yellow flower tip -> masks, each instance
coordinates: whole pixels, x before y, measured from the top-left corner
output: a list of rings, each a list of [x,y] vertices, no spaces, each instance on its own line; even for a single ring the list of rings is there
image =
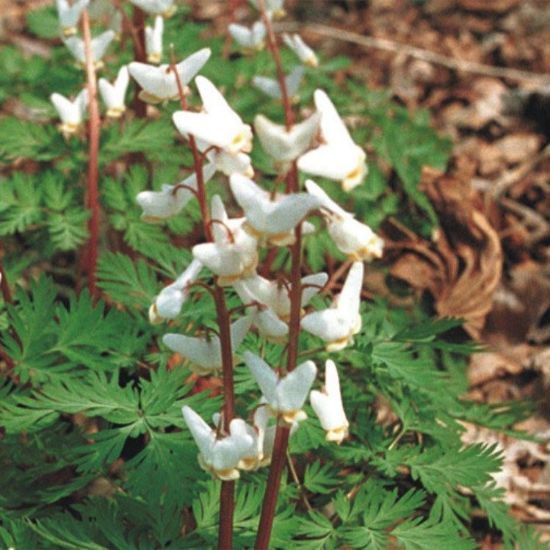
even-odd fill
[[[348,426],[343,426],[328,430],[326,434],[326,441],[334,442],[340,445],[344,439],[346,439],[349,435]]]
[[[211,471],[214,475],[216,477],[223,481],[233,481],[239,479],[240,475],[239,470],[235,468],[230,469],[216,470],[212,469]]]
[[[307,419],[307,415],[304,410],[298,409],[300,410],[285,411],[281,413],[282,420],[287,424],[290,425]]]
[[[339,351],[345,348],[353,342],[353,336],[349,335],[342,338],[328,343],[325,348],[327,352]]]
[[[174,5],[172,5],[172,6],[161,14],[165,19],[171,18],[175,13],[177,10],[176,6]]]
[[[285,17],[287,13],[283,8],[276,10],[272,12],[273,19],[281,19]]]
[[[149,320],[151,324],[156,325],[161,324],[164,320],[164,318],[158,313],[158,309],[155,303],[153,303],[150,307],[148,312]]]
[[[148,55],[147,58],[148,63],[155,64],[159,64],[161,60],[161,54],[157,53],[152,53]]]
[[[126,106],[122,106],[124,107],[111,108],[107,110],[106,115],[106,116],[110,118],[117,119],[121,117],[126,110]]]
[[[163,99],[159,97],[149,93],[144,90],[141,90],[138,95],[139,99],[145,102],[146,103],[153,104],[157,104],[162,103]]]
[[[303,62],[308,66],[309,66],[313,68],[317,68],[319,65],[318,58],[314,55],[313,55],[309,57]]]
[[[77,34],[77,28],[74,26],[70,27],[67,27],[63,28],[62,32],[64,37],[68,38]]]

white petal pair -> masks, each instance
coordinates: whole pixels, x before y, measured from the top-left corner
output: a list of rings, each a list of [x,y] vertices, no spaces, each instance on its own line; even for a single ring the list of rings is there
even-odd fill
[[[307,173],[321,176],[340,181],[344,190],[349,191],[361,183],[367,174],[366,155],[362,149],[354,143],[346,127],[326,93],[321,90],[316,90],[314,98],[317,109],[321,114],[321,135],[325,143],[319,147],[304,154],[298,161],[298,168]]]
[[[84,9],[86,9],[89,3],[89,0],[78,0],[71,5],[67,0],[56,0],[56,4],[59,20],[64,36],[67,37],[76,34],[79,20]]]
[[[193,255],[214,273],[218,278],[217,282],[221,287],[233,284],[241,278],[248,277],[255,273],[258,260],[257,245],[256,239],[243,230],[244,218],[234,219],[229,219],[220,197],[216,194],[212,200],[211,214],[212,222],[213,242],[199,244],[194,246],[192,250]]]
[[[251,53],[259,51],[264,48],[265,42],[266,29],[262,21],[257,21],[251,28],[241,25],[233,23],[228,26],[229,33],[242,49],[247,53]]]
[[[181,309],[189,294],[188,285],[196,280],[203,266],[198,260],[193,260],[186,270],[171,284],[164,288],[155,299],[149,310],[149,318],[151,323],[156,324],[161,322],[165,319],[175,319],[179,314]]]
[[[341,394],[338,374],[336,366],[332,360],[327,360],[325,366],[325,384],[322,391],[312,390],[310,396],[310,401],[313,408],[320,421],[321,425],[326,432],[326,437],[327,441],[333,441],[339,444],[347,437],[349,425],[343,406]]]
[[[224,97],[210,81],[202,76],[198,76],[195,81],[203,103],[203,112],[199,113],[184,111],[174,113],[173,120],[179,132],[185,137],[190,134],[211,146],[216,147],[232,155],[250,152],[252,147],[252,132],[250,126],[243,123],[242,119],[228,104]]]
[[[145,44],[147,59],[148,63],[159,64],[162,57],[163,47],[163,42],[164,20],[162,16],[159,15],[155,17],[154,27],[146,26],[145,29]]]
[[[161,15],[165,17],[169,17],[175,12],[176,8],[174,4],[174,0],[130,0],[130,2],[144,11],[152,15]]]
[[[274,415],[281,416],[283,420],[289,424],[305,419],[307,415],[302,409],[312,384],[317,374],[317,369],[313,361],[306,361],[281,378],[268,364],[259,357],[250,352],[245,352],[243,358],[259,386],[266,402]]]
[[[128,65],[130,74],[138,83],[141,87],[140,97],[145,101],[152,103],[157,103],[172,99],[177,99],[179,95],[178,87],[175,75],[171,68],[168,64],[157,66],[137,62],[133,62]],[[185,87],[197,74],[208,60],[212,51],[208,48],[204,48],[189,56],[175,66],[182,87]]]
[[[260,76],[254,76],[252,82],[254,86],[265,94],[274,99],[282,99],[282,94],[279,83],[277,80],[268,77]],[[293,100],[297,97],[299,88],[304,74],[304,70],[302,66],[296,66],[285,78],[285,82],[289,98]]]
[[[87,89],[83,89],[76,97],[73,101],[58,93],[51,94],[50,99],[56,110],[61,120],[60,129],[65,136],[76,133],[83,120],[87,110],[88,102],[88,93]]]
[[[268,18],[276,18],[278,19],[283,17],[287,14],[284,8],[284,0],[265,0],[265,6]],[[258,0],[249,0],[259,11],[261,9]]]
[[[284,42],[297,56],[301,62],[312,67],[318,67],[318,59],[315,53],[303,40],[299,34],[288,34],[284,33],[282,36]]]
[[[125,102],[125,96],[129,82],[129,75],[127,66],[122,66],[119,70],[117,77],[113,84],[103,78],[100,78],[98,84],[101,97],[107,108],[106,116],[113,118],[120,118],[126,109]]]
[[[170,333],[165,335],[162,340],[165,345],[170,349],[191,362],[190,370],[202,376],[207,375],[222,368],[222,358],[220,338],[215,335],[208,337],[192,337],[184,335]],[[231,324],[231,341],[233,354],[243,341],[251,325],[251,317],[244,317]]]
[[[116,34],[113,30],[107,30],[91,40],[91,47],[92,59],[97,70],[103,66],[102,58],[105,54],[107,49],[114,38],[115,38]],[[83,40],[75,36],[72,36],[64,41],[65,44],[75,59],[83,66],[85,65],[86,61],[84,44]]]
[[[324,190],[311,180],[307,180],[305,184],[309,193],[319,198],[322,202],[322,211],[326,220],[329,234],[340,251],[346,254],[354,261],[370,261],[375,258],[381,258],[383,251],[384,241],[368,226],[356,220],[352,214],[344,210],[327,195]]]
[[[255,300],[271,309],[282,321],[286,322],[290,321],[291,303],[289,295],[291,289],[276,281],[271,281],[258,275],[240,281],[241,287]],[[302,289],[302,298],[301,303],[302,307],[306,306],[309,302],[322,288],[326,283],[329,276],[325,273],[319,273],[304,277],[301,281]]]
[[[293,125],[289,131],[284,125],[276,124],[263,115],[257,115],[254,120],[254,127],[257,135],[263,148],[276,162],[281,163],[288,169],[289,163],[303,154],[306,150],[310,148],[319,129],[320,117],[320,113],[315,113],[300,123]]]
[[[325,341],[327,351],[336,351],[344,348],[353,342],[353,336],[361,330],[361,317],[359,311],[364,271],[363,262],[353,262],[341,292],[337,297],[333,307],[306,315],[301,322],[303,329]]]
[[[320,201],[315,197],[306,193],[298,193],[287,195],[277,195],[273,197],[266,191],[262,189],[247,177],[236,174],[230,177],[231,190],[236,200],[243,210],[246,217],[246,229],[253,235],[259,239],[265,239],[277,246],[285,246],[294,242],[295,237],[293,230],[309,213],[320,206]]]
[[[137,204],[143,209],[142,218],[147,221],[152,222],[157,222],[178,214],[193,197],[194,195],[192,191],[197,189],[197,183],[196,174],[194,173],[178,184],[174,185],[163,184],[161,191],[144,191],[139,193],[136,198]],[[203,167],[203,177],[205,183],[209,181],[216,172],[216,167],[210,163]]]
[[[229,429],[230,433],[222,437],[217,437],[217,430],[213,430],[194,410],[187,406],[183,406],[182,413],[185,421],[199,449],[199,463],[203,469],[210,472],[221,480],[234,480],[239,478],[239,465],[243,459],[254,453],[257,447],[257,443],[250,431],[250,427],[241,419],[234,419],[230,422]]]

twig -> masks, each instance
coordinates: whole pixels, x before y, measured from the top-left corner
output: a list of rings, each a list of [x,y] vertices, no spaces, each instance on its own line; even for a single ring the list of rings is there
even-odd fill
[[[133,39],[134,55],[135,61],[145,63],[146,61],[145,36],[145,15],[142,9],[134,5],[133,17],[131,25]],[[133,101],[133,107],[137,117],[142,118],[146,118],[147,109],[147,105],[139,96],[141,89],[141,87],[136,83],[135,95]]]
[[[313,509],[305,493],[303,485],[301,483],[296,470],[294,464],[290,455],[287,450],[287,463],[293,479],[298,488],[300,494],[303,502],[305,506],[308,511],[312,511]]]
[[[510,68],[494,66],[458,59],[417,47],[396,42],[392,40],[365,35],[363,35],[342,29],[319,24],[299,25],[295,23],[283,23],[277,25],[277,30],[292,32],[300,31],[311,32],[325,37],[356,44],[368,48],[372,48],[407,55],[411,57],[449,68],[461,72],[466,72],[501,78],[505,78],[513,80],[538,82],[543,85],[550,84],[550,77],[546,75]]]
[[[100,117],[97,96],[97,86],[93,55],[91,44],[91,36],[89,14],[86,8],[82,14],[82,26],[85,55],[85,62],[87,81],[87,87],[89,99],[89,147],[88,170],[87,206],[91,212],[91,216],[88,225],[90,235],[86,248],[87,257],[85,264],[87,266],[88,286],[90,292],[93,297],[97,298],[96,273],[99,233],[100,209],[98,191],[98,157],[100,133]]]

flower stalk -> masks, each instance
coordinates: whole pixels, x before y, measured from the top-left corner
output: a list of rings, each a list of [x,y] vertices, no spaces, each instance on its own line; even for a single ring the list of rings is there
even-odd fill
[[[81,21],[84,45],[86,77],[89,102],[89,113],[88,134],[89,144],[88,169],[87,206],[91,214],[88,225],[89,231],[89,239],[85,251],[85,263],[88,280],[88,287],[92,297],[97,298],[96,271],[98,251],[100,212],[98,185],[98,161],[100,130],[100,116],[97,95],[97,83],[91,41],[92,42],[88,9],[83,9]]]
[[[223,404],[223,429],[228,434],[231,421],[234,417],[234,395],[233,360],[230,317],[227,308],[223,289],[215,281],[214,288],[214,298],[217,316],[222,359],[222,368],[224,399]],[[220,515],[218,537],[218,550],[232,550],[233,529],[234,501],[235,481],[222,481],[220,495]],[[197,181],[197,197],[201,212],[205,237],[210,242],[214,241],[209,211],[206,196],[203,169],[203,158],[197,146],[194,136],[190,134],[189,139]],[[172,54],[172,70],[175,76],[182,111],[188,111],[188,105],[183,86],[177,71],[173,51]]]
[[[141,8],[134,6],[131,24],[132,32],[134,55],[134,61],[145,63],[146,59],[145,34],[145,13]],[[147,104],[139,97],[140,89],[139,84],[136,88],[133,104],[134,111],[139,118],[146,118]]]

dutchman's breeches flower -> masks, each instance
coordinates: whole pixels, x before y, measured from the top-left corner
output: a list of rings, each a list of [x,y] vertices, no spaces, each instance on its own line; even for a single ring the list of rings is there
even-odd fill
[[[298,161],[298,168],[307,173],[321,176],[340,181],[344,190],[349,191],[361,183],[367,174],[366,155],[364,151],[354,143],[346,127],[326,93],[321,90],[316,90],[314,97],[317,109],[321,114],[321,120],[320,125],[322,138],[324,143],[317,148],[304,154]]]
[[[252,82],[254,86],[268,96],[274,99],[282,100],[282,94],[279,83],[277,80],[268,77],[260,76],[254,76]],[[288,94],[291,101],[296,102],[298,99],[298,92],[304,73],[304,68],[301,66],[296,66],[285,78],[285,82]]]
[[[114,83],[112,84],[104,78],[100,78],[98,84],[101,97],[107,108],[107,117],[114,118],[120,118],[126,109],[125,102],[125,96],[129,82],[129,74],[127,66],[122,66],[119,70],[117,77]]]
[[[266,29],[262,21],[257,21],[250,29],[242,25],[232,23],[228,26],[228,30],[233,39],[235,40],[245,54],[250,54],[255,53],[263,49],[265,45],[265,41]]]
[[[92,59],[97,70],[103,67],[103,63],[102,59],[105,54],[108,47],[117,34],[113,30],[108,30],[91,40],[91,47]],[[75,36],[72,36],[64,41],[65,44],[71,53],[80,65],[84,67],[86,63],[85,48],[83,40]]]
[[[229,429],[230,433],[224,436],[218,437],[216,432],[190,407],[184,406],[182,410],[184,419],[199,449],[199,464],[206,471],[210,472],[218,478],[225,481],[238,479],[240,475],[238,468],[243,458],[251,455],[256,448],[257,443],[249,431],[249,426],[241,419],[234,419],[230,422]]]
[[[160,16],[156,16],[154,26],[155,27],[145,26],[145,33],[147,61],[150,63],[159,64],[162,57],[163,45],[164,19]]]
[[[138,62],[131,62],[128,67],[130,74],[138,83],[141,87],[140,98],[144,101],[151,103],[158,103],[179,98],[179,92],[176,77],[170,65],[166,64],[158,66],[145,64]],[[204,48],[189,56],[175,66],[181,84],[184,88],[194,78],[208,60],[212,51],[208,48]]]
[[[174,352],[178,353],[190,362],[190,370],[202,376],[210,374],[222,368],[222,356],[220,339],[217,335],[212,335],[208,337],[193,337],[177,334],[169,334],[164,335],[162,340],[165,345]],[[250,328],[252,320],[250,317],[244,317],[231,324],[231,337],[232,349],[235,351],[242,342]]]
[[[246,219],[245,229],[256,238],[261,241],[267,241],[276,246],[285,246],[293,243],[295,238],[293,230],[309,213],[320,206],[320,200],[306,193],[298,193],[287,195],[277,195],[273,197],[247,177],[236,174],[230,177],[230,186],[236,200],[244,211]]]
[[[54,93],[49,97],[56,110],[61,120],[59,128],[66,138],[77,132],[82,123],[88,107],[88,93],[87,89],[83,89],[76,97],[73,101],[58,93]]]
[[[248,351],[242,356],[260,388],[264,398],[271,411],[275,416],[280,417],[288,424],[303,420],[308,417],[302,409],[312,384],[317,374],[317,369],[313,361],[306,361],[281,378],[268,364],[259,357]]]
[[[326,221],[329,234],[340,251],[346,254],[352,261],[369,261],[382,256],[384,243],[382,239],[368,226],[355,219],[353,215],[345,211],[330,198],[321,187],[311,180],[307,180],[305,185],[308,192],[319,199],[322,203],[321,208]]]
[[[301,325],[308,332],[320,338],[325,341],[327,351],[338,351],[353,343],[353,336],[360,331],[362,322],[359,311],[364,269],[362,262],[353,262],[341,292],[337,297],[333,307],[306,315],[302,320]]]
[[[285,34],[283,34],[283,42],[295,53],[302,63],[311,67],[317,67],[319,63],[315,53],[302,39],[299,34]]]
[[[171,17],[176,11],[175,0],[130,0],[131,3],[140,8],[147,13],[153,15],[161,15],[166,18]]]
[[[326,437],[327,441],[333,441],[339,444],[348,436],[349,423],[346,416],[343,406],[340,388],[340,384],[336,366],[332,360],[327,360],[325,366],[325,384],[321,392],[315,390],[311,391],[310,397],[310,401],[313,408],[320,421],[321,425],[326,432]]]
[[[87,8],[90,0],[78,0],[71,5],[67,0],[56,0],[56,4],[59,21],[63,34],[66,37],[77,34],[77,27],[83,10]]]

